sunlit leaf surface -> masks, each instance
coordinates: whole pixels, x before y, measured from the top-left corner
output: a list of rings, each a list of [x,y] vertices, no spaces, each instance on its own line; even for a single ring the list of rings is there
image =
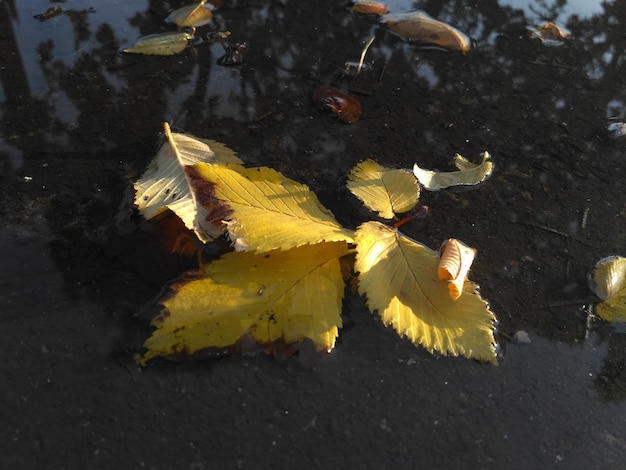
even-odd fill
[[[595,268],[592,279],[592,289],[597,296],[603,301],[596,306],[595,310],[598,315],[605,320],[613,322],[616,321],[626,321],[626,258],[619,256],[610,256],[599,261]]]
[[[123,49],[123,52],[128,53],[150,55],[158,55],[167,56],[177,54],[183,51],[187,46],[189,42],[193,37],[193,33],[182,31],[171,32],[148,35],[138,39],[136,43],[127,48]]]
[[[350,173],[347,184],[350,191],[356,196],[371,210],[377,212],[380,217],[390,219],[397,213],[407,212],[415,206],[419,198],[419,186],[415,177],[409,172],[405,170],[385,168],[374,161],[370,159],[355,166]]]
[[[212,11],[209,6],[205,5],[207,0],[201,0],[203,1],[191,3],[175,10],[166,18],[166,21],[174,23],[180,28],[187,27],[199,27],[211,22],[213,15]]]
[[[476,285],[466,279],[462,294],[455,300],[450,297],[446,281],[440,280],[437,273],[439,258],[436,253],[426,247],[403,236],[396,230],[376,222],[368,222],[361,225],[354,234],[357,247],[355,269],[359,274],[359,293],[366,295],[368,307],[373,311],[377,310],[384,324],[390,325],[401,335],[406,336],[415,344],[420,344],[429,351],[437,351],[443,354],[458,355],[489,362],[496,363],[494,328],[495,317],[484,300],[478,294]]]
[[[171,132],[169,125],[164,122],[164,129],[166,140],[156,156],[144,174],[135,184],[135,202],[140,212],[146,219],[150,219],[168,209],[172,210],[177,216],[181,218],[187,228],[194,230],[200,239],[205,242],[222,233],[224,230],[206,222],[208,212],[206,207],[198,203],[194,194],[190,191],[189,182],[184,173],[184,166],[202,162],[208,162],[237,163],[241,161],[232,150],[218,142],[196,138],[189,135]]]
[[[172,287],[173,294],[163,302],[164,310],[152,322],[156,329],[144,345],[149,350],[139,361],[143,364],[154,357],[187,355],[208,348],[225,348],[234,345],[244,337],[251,338],[263,346],[278,342],[294,344],[310,338],[320,351],[330,351],[334,346],[338,331],[342,324],[340,313],[344,288],[339,259],[348,252],[346,242],[307,245],[289,250],[256,254],[249,252],[233,252],[207,265],[190,280],[184,280]]]
[[[475,185],[480,183],[492,174],[493,164],[490,160],[490,156],[488,152],[484,152],[482,163],[476,164],[470,162],[457,153],[455,156],[455,164],[460,171],[448,172],[440,172],[429,170],[425,170],[414,164],[413,173],[426,190],[435,191],[453,186],[464,185]]]
[[[232,214],[225,218],[229,235],[233,241],[237,250],[247,250],[263,252],[275,249],[287,249],[307,244],[318,243],[324,241],[352,241],[352,231],[344,228],[336,221],[331,212],[321,205],[314,193],[305,185],[296,182],[269,168],[244,168],[238,165],[215,165],[199,163],[194,170],[193,183],[199,197],[213,202],[217,199],[222,202],[223,207],[218,207],[220,211],[232,210]],[[203,186],[203,182],[211,184]]]

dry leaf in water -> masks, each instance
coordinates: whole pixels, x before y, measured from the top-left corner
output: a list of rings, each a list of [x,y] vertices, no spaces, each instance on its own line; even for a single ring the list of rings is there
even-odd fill
[[[393,218],[395,214],[410,211],[417,203],[419,199],[419,186],[416,179],[411,172],[406,170],[385,168],[373,160],[369,159],[356,165],[351,171],[348,177],[347,187],[355,196],[359,198],[368,209],[378,213],[379,217],[389,219]]]
[[[324,86],[318,86],[315,90],[312,97],[313,102],[323,109],[335,112],[341,121],[349,124],[356,123],[360,118],[362,111],[360,103],[357,99],[332,87]]]
[[[360,0],[350,1],[346,6],[350,12],[357,14],[363,15],[367,15],[382,16],[388,13],[389,9],[385,4],[378,2],[374,1]]]
[[[123,52],[136,54],[168,56],[180,53],[188,46],[189,41],[193,39],[195,31],[190,32],[182,31],[153,34],[139,38],[135,44],[127,48],[123,49]]]
[[[453,186],[464,185],[477,185],[491,175],[493,168],[493,164],[490,160],[490,156],[488,152],[484,152],[481,164],[475,164],[470,162],[457,153],[455,156],[455,165],[459,171],[451,172],[438,172],[430,170],[425,170],[414,164],[413,173],[426,190],[435,191]]]
[[[424,12],[420,11],[412,11],[414,12],[389,14],[381,17],[381,22],[392,32],[408,42],[415,42],[439,47],[450,50],[456,50],[466,53],[470,51],[472,46],[470,38],[464,33],[450,25],[444,22],[434,19]]]
[[[173,358],[207,349],[220,349],[232,347],[245,338],[250,338],[257,343],[272,350],[278,343],[296,346],[306,339],[313,341],[319,351],[330,352],[334,346],[338,330],[342,326],[341,309],[344,288],[339,259],[349,251],[345,242],[307,245],[289,250],[256,254],[249,252],[232,252],[205,266],[197,273],[172,286],[172,292],[163,303],[165,310],[151,322],[157,328],[143,346],[148,350],[138,361],[142,365],[154,357],[161,356]]]
[[[235,249],[239,251],[255,251],[262,252],[277,249],[284,250],[306,244],[335,241],[352,242],[352,231],[344,228],[338,223],[330,211],[324,207],[306,185],[295,182],[275,170],[266,167],[256,168],[247,168],[237,165],[215,165],[200,163],[194,167],[186,169],[198,198],[208,202],[209,211],[208,220],[216,222],[221,219],[226,223],[229,236],[234,243]]]
[[[545,22],[535,26],[534,28],[528,28],[528,34],[533,39],[539,39],[544,45],[551,46],[557,46],[561,45],[566,41],[570,39],[571,35],[566,29],[552,22]]]
[[[207,24],[211,22],[213,15],[211,8],[206,3],[207,0],[202,0],[202,1],[189,4],[172,11],[165,21],[175,23],[179,28],[190,27],[199,27]]]
[[[609,256],[599,261],[596,265],[591,281],[591,287],[594,293],[603,301],[596,306],[595,310],[598,315],[605,320],[613,322],[616,321],[626,321],[626,258],[619,256]]]
[[[447,281],[450,295],[453,299],[457,299],[461,296],[466,277],[476,254],[477,250],[469,247],[459,240],[451,238],[446,241],[442,246],[442,252],[438,267],[438,279]]]
[[[164,122],[164,132],[167,139],[146,171],[134,185],[135,191],[135,202],[141,214],[147,219],[151,219],[168,209],[175,213],[184,223],[187,228],[194,231],[200,240],[204,242],[209,241],[223,233],[224,228],[206,221],[208,209],[198,201],[195,195],[190,189],[190,183],[184,172],[185,166],[192,165],[201,162],[242,163],[232,150],[219,142],[197,138],[193,136],[172,132],[168,124]]]
[[[465,278],[463,291],[458,299],[454,300],[449,294],[447,283],[438,278],[439,256],[434,251],[400,234],[397,230],[376,222],[367,222],[358,227],[354,237],[357,248],[355,269],[359,274],[359,292],[367,297],[367,304],[371,311],[377,310],[384,324],[392,326],[401,336],[406,336],[415,344],[420,344],[430,352],[437,351],[442,354],[459,355],[497,364],[494,338],[495,318],[488,305],[477,292],[477,286]]]

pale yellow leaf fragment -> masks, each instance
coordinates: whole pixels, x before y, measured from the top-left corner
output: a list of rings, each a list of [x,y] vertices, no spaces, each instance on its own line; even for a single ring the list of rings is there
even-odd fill
[[[190,27],[199,27],[204,25],[210,23],[213,15],[211,8],[205,5],[206,0],[203,0],[199,2],[194,2],[172,11],[165,21],[175,23],[179,28]]]
[[[377,212],[380,217],[388,219],[393,218],[395,213],[400,213],[409,211],[416,205],[419,198],[419,186],[416,179],[409,171],[398,169],[391,169],[383,167],[373,160],[369,159],[356,165],[350,173],[347,184],[348,189],[357,197],[371,210]]]
[[[140,212],[146,219],[150,219],[168,209],[172,210],[184,223],[187,228],[194,231],[201,241],[206,242],[223,233],[223,229],[207,223],[206,219],[208,212],[206,208],[198,203],[194,193],[190,190],[190,183],[184,172],[184,167],[202,162],[240,163],[240,159],[236,157],[235,153],[223,144],[213,141],[201,139],[188,135],[172,132],[168,124],[164,122],[164,132],[167,139],[142,177],[134,184],[135,192],[135,202]]]
[[[277,249],[283,250],[307,244],[312,244],[324,241],[352,241],[353,232],[342,227],[335,219],[331,212],[323,206],[306,185],[298,183],[269,168],[247,168],[237,165],[215,165],[199,163],[195,168],[199,177],[203,180],[215,185],[211,197],[221,200],[226,208],[232,209],[232,214],[224,218],[229,235],[237,250],[262,252]]]
[[[360,226],[355,233],[357,248],[355,270],[359,272],[359,293],[366,295],[368,307],[373,311],[377,310],[384,324],[392,326],[401,336],[406,335],[415,345],[420,344],[430,352],[437,351],[442,354],[459,355],[497,364],[495,348],[494,327],[495,317],[488,305],[478,294],[476,285],[465,279],[463,293],[455,300],[450,297],[446,281],[438,279],[438,255],[426,247],[401,235],[397,230],[376,222],[367,222]]]
[[[448,172],[438,172],[430,170],[425,170],[414,164],[413,173],[426,190],[435,191],[453,186],[464,185],[477,185],[491,175],[493,168],[493,163],[489,160],[490,156],[488,152],[484,152],[482,162],[478,165],[470,162],[457,153],[455,157],[455,164],[460,171]]]
[[[162,356],[169,357],[191,354],[199,350],[233,346],[244,337],[250,337],[261,345],[269,345],[278,341],[296,345],[306,339],[312,340],[320,351],[332,351],[341,324],[341,305],[345,285],[341,274],[339,258],[348,252],[346,242],[307,245],[289,250],[256,254],[249,252],[232,252],[207,265],[190,280],[185,280],[172,287],[174,293],[163,304],[165,309],[152,322],[156,329],[144,345],[148,350],[139,360],[142,365],[153,357]]]
[[[135,44],[122,50],[127,53],[150,55],[158,55],[167,56],[177,54],[181,52],[186,48],[190,41],[194,36],[194,32],[177,31],[154,34],[139,38]]]
[[[626,321],[626,258],[619,256],[610,256],[601,260],[597,263],[593,274],[591,287],[595,294],[603,301],[596,306],[595,310],[598,315],[605,320],[613,322],[618,321]]]

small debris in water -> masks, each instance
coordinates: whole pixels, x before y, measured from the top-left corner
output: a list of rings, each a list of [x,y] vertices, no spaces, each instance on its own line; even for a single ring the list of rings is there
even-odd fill
[[[518,330],[513,336],[513,342],[519,344],[530,344],[531,340],[527,332],[523,330]]]

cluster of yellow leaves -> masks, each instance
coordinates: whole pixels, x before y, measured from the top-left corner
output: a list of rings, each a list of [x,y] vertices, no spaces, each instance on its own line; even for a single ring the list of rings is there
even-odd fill
[[[495,317],[466,275],[471,260],[460,254],[442,267],[437,253],[379,222],[366,222],[353,231],[342,227],[305,184],[296,182],[269,168],[244,168],[233,153],[220,144],[172,133],[166,128],[167,141],[144,176],[136,184],[136,204],[147,219],[166,209],[174,211],[205,243],[225,230],[236,250],[201,267],[172,286],[161,313],[151,322],[156,329],[144,345],[148,351],[137,360],[142,364],[157,356],[170,357],[192,354],[201,350],[231,348],[250,340],[273,352],[289,350],[308,340],[320,351],[331,351],[341,327],[341,305],[345,286],[341,263],[356,251],[354,269],[358,274],[359,292],[365,296],[371,312],[377,311],[385,325],[390,325],[401,335],[431,351],[496,363],[494,331]],[[388,169],[368,160],[353,168],[347,186],[370,208],[385,219],[413,209],[419,200],[419,183],[411,171]],[[467,182],[465,172],[474,170],[465,168],[458,171],[458,177]],[[449,283],[455,283],[455,295]]]

